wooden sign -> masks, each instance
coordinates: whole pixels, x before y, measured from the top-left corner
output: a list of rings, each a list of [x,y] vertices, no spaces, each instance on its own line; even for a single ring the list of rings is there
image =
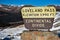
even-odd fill
[[[56,9],[53,7],[25,7],[21,9],[22,15],[24,22],[26,28],[32,30],[47,29],[50,29],[52,27],[55,15],[56,15]]]

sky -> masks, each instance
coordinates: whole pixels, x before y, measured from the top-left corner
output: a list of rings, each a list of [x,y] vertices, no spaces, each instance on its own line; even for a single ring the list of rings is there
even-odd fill
[[[43,6],[51,4],[54,5],[60,5],[60,0],[0,0],[0,4],[4,4],[11,5],[30,5],[28,4],[35,6]]]

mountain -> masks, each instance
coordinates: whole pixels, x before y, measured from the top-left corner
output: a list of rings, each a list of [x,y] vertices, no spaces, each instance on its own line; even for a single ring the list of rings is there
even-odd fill
[[[22,24],[19,22],[23,21],[22,16],[20,11],[21,9],[21,7],[8,5],[4,5],[0,4],[0,27],[3,26],[9,25],[12,24],[16,24],[17,23]]]
[[[33,5],[29,5],[17,6],[12,5],[14,6],[10,5],[8,5],[0,4],[0,27],[2,27],[14,25],[14,26],[17,25],[23,24],[23,19],[21,13],[21,8],[25,7],[29,7]]]

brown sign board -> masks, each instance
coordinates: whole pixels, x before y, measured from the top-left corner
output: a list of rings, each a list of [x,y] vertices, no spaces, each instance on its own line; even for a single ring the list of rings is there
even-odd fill
[[[50,29],[52,27],[55,15],[56,15],[56,9],[53,7],[25,7],[21,9],[22,15],[24,22],[26,28],[32,30],[47,29]]]

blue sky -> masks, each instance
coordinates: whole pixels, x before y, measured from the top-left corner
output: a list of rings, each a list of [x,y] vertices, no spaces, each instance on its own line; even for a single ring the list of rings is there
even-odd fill
[[[13,5],[17,5],[26,4],[30,4],[36,6],[43,6],[51,4],[58,5],[60,5],[60,0],[0,0],[0,4],[4,4]]]

